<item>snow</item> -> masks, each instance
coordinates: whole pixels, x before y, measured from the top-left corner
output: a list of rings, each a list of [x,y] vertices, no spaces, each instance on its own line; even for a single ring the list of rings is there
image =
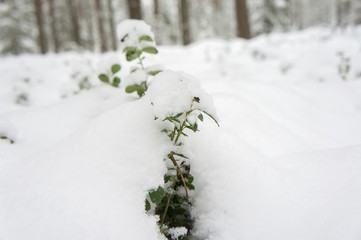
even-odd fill
[[[132,74],[130,74],[124,78],[123,86],[127,86],[136,84],[140,85],[142,82],[147,81],[148,76],[145,70],[140,69],[136,69]]]
[[[154,113],[157,118],[164,119],[190,110],[191,104],[193,109],[200,109],[215,115],[215,110],[213,104],[213,99],[201,88],[200,83],[191,77],[191,76],[184,73],[166,70],[156,75],[151,84],[146,94],[147,97],[153,105]],[[199,98],[199,102],[194,102],[193,98]]]
[[[5,118],[0,118],[0,137],[5,137],[14,141],[16,140],[17,136],[17,131],[15,127]]]
[[[150,26],[142,20],[128,19],[123,21],[118,25],[117,30],[117,35],[119,39],[121,42],[121,49],[123,50],[127,47],[135,47],[140,50],[146,47],[154,47],[156,46],[154,40],[155,38]],[[148,36],[152,38],[152,41],[147,41],[141,40],[139,39],[143,36]]]
[[[169,231],[169,233],[172,237],[172,239],[178,239],[178,238],[186,235],[188,230],[184,227],[180,227],[178,228],[171,228]]]
[[[148,190],[161,186],[166,168],[164,158],[174,147],[162,131],[164,122],[154,120],[154,115],[165,116],[178,112],[177,106],[188,108],[192,97],[200,96],[200,104],[212,113],[216,111],[221,127],[217,127],[207,116],[199,126],[200,131],[183,139],[185,154],[190,157],[195,188],[191,195],[193,200],[192,211],[195,223],[192,233],[194,239],[221,240],[225,239],[316,240],[360,239],[361,207],[361,64],[361,28],[341,32],[317,28],[298,32],[262,36],[250,41],[238,40],[208,40],[185,47],[159,46],[159,54],[146,59],[146,65],[164,65],[166,70],[153,79],[145,97],[139,100],[120,89],[103,84],[96,80],[98,62],[113,58],[113,54],[70,53],[44,56],[30,55],[0,58],[1,85],[0,92],[0,132],[15,140],[14,145],[5,139],[0,139],[0,239],[73,239],[136,239],[162,239],[154,216],[145,213],[144,200]],[[345,82],[338,73],[340,50],[350,59],[351,70]],[[72,77],[77,65],[82,76],[90,76],[92,89],[78,90],[78,80]],[[16,103],[17,95],[23,91],[28,97],[26,104]],[[128,76],[130,63],[121,61],[123,74]]]

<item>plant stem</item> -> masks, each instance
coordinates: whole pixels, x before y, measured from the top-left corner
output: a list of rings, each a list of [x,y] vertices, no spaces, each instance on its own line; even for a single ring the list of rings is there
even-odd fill
[[[142,69],[144,70],[145,68],[142,62],[142,58],[141,60],[140,56],[138,56],[139,63]]]
[[[179,166],[174,158],[172,153],[171,152],[168,156],[173,163],[175,167],[176,166],[179,173],[181,177],[182,181],[184,185],[185,190],[187,198],[189,201],[189,197],[187,188],[183,175]]]
[[[172,199],[173,195],[173,193],[169,195],[168,198],[165,210],[162,217],[161,224],[161,226],[164,222],[165,217],[169,206],[170,204],[170,200]],[[173,181],[172,189],[173,191],[176,184],[176,181],[178,174],[177,174],[175,178],[174,177]]]
[[[175,144],[177,144],[178,141],[181,134],[184,129],[184,126],[186,122],[186,120],[184,120],[180,127],[180,129],[179,129],[175,140]]]

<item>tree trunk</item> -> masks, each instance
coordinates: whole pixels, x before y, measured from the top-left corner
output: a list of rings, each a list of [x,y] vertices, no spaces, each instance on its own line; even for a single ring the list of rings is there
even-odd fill
[[[98,25],[97,23],[99,37],[100,43],[100,50],[103,52],[107,51],[107,45],[106,41],[104,28],[103,25],[103,18],[102,9],[101,0],[95,0],[95,3],[97,19]]]
[[[250,33],[250,29],[247,10],[247,5],[246,0],[235,0],[236,2],[236,6],[237,26],[237,35],[242,38],[249,39],[250,39],[251,35]]]
[[[154,16],[158,16],[159,14],[159,0],[154,0],[153,2],[154,6],[153,11],[154,9]]]
[[[354,11],[354,15],[353,20],[355,25],[360,25],[361,23],[361,0],[354,0],[353,7]]]
[[[142,19],[141,6],[141,0],[127,0],[128,5],[129,17],[131,19]]]
[[[153,26],[155,37],[156,42],[159,44],[161,44],[161,33],[160,28],[161,24],[160,11],[159,0],[153,0],[153,11],[154,19]]]
[[[72,35],[74,42],[76,42],[78,46],[81,46],[80,29],[79,25],[79,21],[77,11],[77,2],[74,0],[67,0],[67,2],[69,9],[70,16],[72,24]]]
[[[54,6],[54,0],[49,0],[48,4],[49,10],[48,8],[49,13],[50,23],[51,31],[53,42],[54,50],[55,52],[59,52],[59,48],[60,48],[59,44],[59,40],[56,25],[55,9]]]
[[[116,36],[115,31],[116,33],[114,22],[114,13],[112,4],[112,0],[108,0],[107,2],[109,15],[109,24],[111,40],[111,48],[115,51],[117,48],[117,43]]]
[[[185,45],[187,45],[191,43],[190,28],[189,18],[189,14],[188,1],[186,0],[180,0],[180,7],[181,23],[181,27],[183,43]]]
[[[47,52],[47,43],[45,38],[45,34],[43,18],[42,5],[42,0],[34,0],[35,11],[38,28],[38,38],[40,50],[43,54]]]

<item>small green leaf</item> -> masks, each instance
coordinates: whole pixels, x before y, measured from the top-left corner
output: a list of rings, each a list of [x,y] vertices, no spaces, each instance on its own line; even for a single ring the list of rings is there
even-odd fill
[[[133,73],[137,71],[138,70],[140,69],[137,67],[135,67],[131,69],[130,73]]]
[[[153,54],[157,54],[158,52],[158,50],[156,48],[152,47],[146,47],[142,49],[142,51]]]
[[[220,126],[218,122],[212,115],[207,112],[203,110],[197,109],[201,111],[208,116],[216,123],[219,128]]]
[[[173,117],[176,118],[180,117],[183,113],[184,112],[182,112],[178,113],[178,114]]]
[[[165,192],[163,188],[162,187],[158,187],[158,189],[154,191],[152,191],[149,193],[150,199],[153,203],[158,205],[159,204],[160,204],[162,200],[165,195]]]
[[[173,117],[168,117],[166,118],[162,121],[167,121],[167,120],[171,122],[175,122],[180,123],[180,122],[177,118]]]
[[[139,57],[140,54],[135,47],[127,47],[122,51],[126,53],[126,57],[127,61],[131,61]]]
[[[198,131],[198,124],[196,122],[193,126],[193,128],[194,132]]]
[[[144,35],[140,37],[139,36],[139,41],[146,41],[153,42],[153,40],[150,36]]]
[[[188,183],[192,183],[194,181],[194,177],[193,176],[189,176],[188,179]]]
[[[135,84],[133,85],[127,86],[125,90],[127,93],[131,93],[136,91],[139,96],[141,97],[144,93],[144,91],[145,91],[143,87]]]
[[[146,73],[149,75],[154,76],[163,71],[161,70],[156,70],[154,71],[150,71]]]
[[[198,117],[199,120],[203,122],[203,115],[201,114],[199,114]]]
[[[121,67],[119,64],[114,64],[113,66],[112,64],[111,70],[113,74],[114,74],[120,71]]]
[[[172,176],[168,175],[167,175],[165,176],[164,177],[164,182],[166,183],[170,180]]]
[[[145,202],[145,210],[148,211],[151,209],[151,205],[149,201],[146,199]]]
[[[105,83],[109,83],[109,79],[107,75],[103,74],[100,74],[98,77],[101,81]]]
[[[114,87],[118,87],[120,83],[120,81],[121,81],[119,77],[114,77],[112,84]]]
[[[126,52],[124,53],[131,51],[136,51],[136,48],[134,47],[127,46],[129,47],[125,47],[123,50],[123,52]]]

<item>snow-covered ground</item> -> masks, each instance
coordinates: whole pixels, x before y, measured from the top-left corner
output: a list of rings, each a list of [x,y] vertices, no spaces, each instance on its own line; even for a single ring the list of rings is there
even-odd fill
[[[221,127],[208,120],[200,126],[200,132],[189,137],[185,143],[191,157],[196,189],[193,193],[193,216],[196,222],[193,232],[194,239],[225,240],[237,239],[262,240],[359,240],[361,236],[361,28],[337,32],[326,29],[313,29],[293,33],[262,36],[250,41],[236,40],[210,40],[196,43],[188,47],[160,47],[159,55],[147,57],[146,64],[162,64],[167,69],[179,70],[191,74],[200,80],[203,88],[213,97]],[[7,57],[0,58],[0,136],[13,139],[14,145],[7,139],[0,139],[0,239],[8,240],[39,239],[49,240],[58,239],[86,240],[97,239],[161,239],[155,217],[145,214],[144,199],[148,190],[162,184],[166,169],[163,160],[169,149],[151,107],[143,100],[139,100],[120,89],[101,84],[96,78],[108,63],[118,57],[125,73],[129,67],[120,53],[96,54],[63,53],[59,55]],[[338,69],[349,64],[341,58],[340,52],[349,59],[350,70],[344,81]],[[86,76],[94,88],[79,91],[78,85]]]

